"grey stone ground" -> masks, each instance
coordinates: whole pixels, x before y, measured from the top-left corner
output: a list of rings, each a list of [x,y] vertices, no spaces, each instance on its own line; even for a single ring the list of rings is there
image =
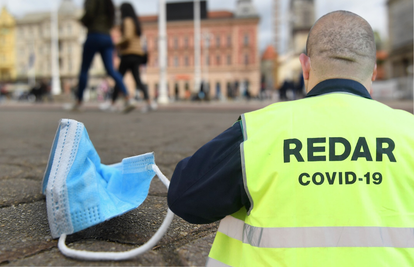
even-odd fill
[[[95,105],[87,106],[82,113],[71,113],[62,111],[59,104],[0,104],[0,265],[21,266],[132,266],[203,266],[205,262],[217,228],[217,223],[206,225],[191,225],[176,216],[166,235],[152,250],[133,260],[120,262],[88,262],[75,260],[64,257],[57,248],[57,241],[50,237],[44,196],[40,192],[40,186],[58,121],[62,118],[70,118],[83,122],[104,164],[119,162],[122,158],[154,151],[157,164],[169,179],[177,163],[183,158],[190,155],[202,145],[230,126],[243,112],[259,108],[269,103],[258,102],[240,102],[223,104],[173,104],[147,114],[136,111],[126,115],[100,112]],[[101,251],[123,251],[139,246],[149,239],[159,226],[167,210],[166,195],[167,191],[160,181],[154,178],[147,200],[138,209],[116,218],[68,237],[67,243],[69,247]],[[413,106],[412,101],[399,102],[393,101],[386,104],[412,112]]]

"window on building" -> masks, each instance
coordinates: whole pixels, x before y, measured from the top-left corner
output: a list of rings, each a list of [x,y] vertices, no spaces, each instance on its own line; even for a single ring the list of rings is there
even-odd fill
[[[244,56],[244,64],[247,65],[249,64],[249,56],[250,55],[246,54]]]
[[[185,56],[184,60],[185,64],[185,66],[189,66],[189,60],[188,56]]]
[[[220,55],[217,55],[216,58],[216,65],[220,65],[221,63],[221,59]]]
[[[209,48],[210,46],[210,39],[211,38],[207,37],[204,39],[204,42],[205,48]]]
[[[249,44],[249,34],[246,33],[244,36],[243,41],[244,46],[248,46]]]
[[[67,30],[68,34],[71,35],[72,33],[72,24],[69,22],[68,21]]]
[[[73,68],[72,64],[72,60],[70,57],[68,60],[68,71],[71,72],[72,72],[72,68]]]
[[[217,36],[216,37],[216,47],[220,47],[220,42],[221,40],[219,35]]]
[[[205,61],[206,65],[210,65],[210,57],[208,56],[206,56],[206,63]]]
[[[227,55],[227,65],[231,65],[231,55]]]
[[[227,46],[230,47],[231,47],[232,44],[232,40],[231,35],[228,35],[227,38]]]
[[[179,60],[178,56],[174,56],[174,66],[177,67],[179,66]]]
[[[43,29],[42,34],[43,32],[43,37],[46,37],[50,31],[49,25],[46,23],[44,24],[43,25]]]
[[[184,48],[188,48],[189,46],[189,41],[187,35],[184,39]]]
[[[174,40],[174,49],[178,49],[179,45],[179,42],[178,37],[175,37]]]

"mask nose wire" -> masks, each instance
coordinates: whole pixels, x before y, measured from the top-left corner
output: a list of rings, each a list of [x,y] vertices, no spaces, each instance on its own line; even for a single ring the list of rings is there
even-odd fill
[[[142,254],[149,250],[153,248],[165,234],[173,219],[174,214],[169,208],[162,224],[153,237],[151,237],[149,241],[143,245],[137,248],[128,251],[122,252],[95,252],[80,250],[75,250],[67,247],[65,243],[66,238],[66,234],[62,234],[59,239],[58,246],[60,250],[65,256],[70,257],[75,259],[86,260],[96,260],[100,261],[105,260],[114,260],[112,261],[125,260],[130,259]],[[168,188],[170,182],[155,164],[152,164],[152,168],[164,185]]]

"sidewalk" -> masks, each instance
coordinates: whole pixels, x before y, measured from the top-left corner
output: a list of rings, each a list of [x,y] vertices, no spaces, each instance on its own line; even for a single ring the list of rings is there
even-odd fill
[[[76,265],[89,266],[128,266],[132,265],[151,266],[204,266],[217,228],[217,223],[206,225],[190,225],[176,216],[166,235],[155,248],[134,260],[123,262],[89,262],[72,260],[63,256],[57,248],[57,241],[51,238],[47,219],[45,199],[40,192],[41,182],[58,122],[62,118],[72,118],[84,123],[90,137],[104,164],[118,163],[122,158],[154,151],[156,162],[165,175],[170,178],[177,163],[182,159],[193,154],[199,147],[232,125],[237,119],[240,113],[252,108],[239,107],[235,110],[218,110],[209,106],[207,110],[197,111],[177,106],[173,108],[161,107],[158,111],[145,114],[135,111],[129,114],[109,113],[100,112],[97,106],[87,104],[86,112],[74,113],[63,111],[60,105],[8,103],[0,106],[0,265],[21,266],[72,266]],[[66,242],[70,248],[110,251],[121,251],[140,246],[152,236],[160,225],[167,210],[166,193],[165,187],[158,179],[153,180],[147,200],[138,209],[99,225],[70,236]]]
[[[221,101],[199,102],[200,101],[193,102],[181,101],[158,105],[158,109],[162,111],[204,110],[228,111],[239,111],[243,112],[250,111],[262,108],[275,102],[271,100],[266,100],[262,101],[258,100],[252,100],[248,101],[244,100],[238,100],[236,101]],[[64,103],[51,102],[35,103],[6,101],[1,103],[0,104],[0,110],[13,110],[17,109],[22,110],[34,109],[51,110],[63,110]],[[413,100],[394,100],[378,99],[378,101],[393,108],[405,110],[413,114]],[[101,103],[93,102],[88,102],[83,105],[84,111],[100,110],[99,107]],[[137,111],[144,106],[145,102],[137,102]]]

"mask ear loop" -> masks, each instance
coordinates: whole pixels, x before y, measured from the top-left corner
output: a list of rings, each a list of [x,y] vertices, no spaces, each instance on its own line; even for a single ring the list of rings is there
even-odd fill
[[[142,254],[149,250],[153,248],[165,234],[173,219],[174,214],[169,208],[166,215],[166,216],[161,226],[150,240],[146,243],[138,248],[123,252],[95,252],[79,250],[75,250],[67,247],[65,243],[66,238],[66,234],[62,234],[59,239],[58,247],[63,254],[68,257],[76,259],[85,260],[98,260],[96,261],[110,260],[117,261],[130,259]],[[152,166],[153,171],[156,173],[158,177],[168,189],[169,185],[169,181],[154,163]]]

